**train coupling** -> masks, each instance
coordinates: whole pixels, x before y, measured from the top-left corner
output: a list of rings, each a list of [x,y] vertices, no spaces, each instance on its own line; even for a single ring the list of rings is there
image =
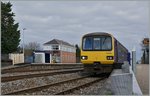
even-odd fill
[[[99,69],[101,67],[99,62],[95,62],[93,65],[94,69]]]

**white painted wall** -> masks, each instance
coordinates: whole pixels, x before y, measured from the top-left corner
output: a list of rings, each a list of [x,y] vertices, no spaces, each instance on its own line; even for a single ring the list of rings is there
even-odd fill
[[[52,63],[52,55],[50,53],[50,63]]]
[[[45,53],[37,52],[35,54],[35,63],[45,63]],[[39,57],[40,57],[40,58],[39,59]],[[38,59],[38,60],[37,61],[37,59]]]
[[[76,52],[76,48],[74,47],[69,46],[65,45],[58,45],[59,46],[59,50],[65,51],[68,52],[74,52],[75,53]],[[45,45],[43,46],[43,50],[53,50],[52,47],[53,45],[57,45],[55,44],[50,44],[52,45]]]

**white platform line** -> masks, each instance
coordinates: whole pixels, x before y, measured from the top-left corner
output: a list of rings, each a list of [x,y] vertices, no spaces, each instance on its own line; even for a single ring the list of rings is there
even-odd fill
[[[142,95],[142,92],[137,81],[135,76],[133,72],[131,66],[130,67],[130,73],[132,73],[133,75],[133,80],[132,78],[133,82],[133,91],[134,95]]]

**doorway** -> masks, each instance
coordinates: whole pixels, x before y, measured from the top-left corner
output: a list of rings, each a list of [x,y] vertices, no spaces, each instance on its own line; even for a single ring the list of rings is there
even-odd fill
[[[50,54],[49,53],[45,53],[45,63],[50,63]]]

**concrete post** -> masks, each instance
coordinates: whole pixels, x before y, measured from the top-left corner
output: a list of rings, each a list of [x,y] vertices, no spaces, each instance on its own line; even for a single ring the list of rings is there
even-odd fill
[[[132,69],[134,73],[135,75],[136,73],[136,52],[134,48],[132,51]]]

